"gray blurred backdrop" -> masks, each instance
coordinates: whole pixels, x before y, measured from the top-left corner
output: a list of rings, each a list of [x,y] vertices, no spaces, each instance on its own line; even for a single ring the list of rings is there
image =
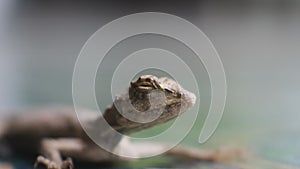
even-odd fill
[[[223,138],[229,142],[239,139],[243,143],[252,144],[259,149],[264,157],[291,164],[299,165],[300,153],[300,127],[299,123],[300,115],[300,1],[294,0],[265,0],[195,1],[174,1],[144,0],[80,1],[0,0],[0,108],[1,112],[35,106],[56,105],[72,105],[72,73],[76,59],[81,48],[89,37],[99,28],[109,22],[125,15],[140,12],[150,11],[170,13],[186,19],[200,28],[211,40],[219,53],[224,65],[227,77],[228,89],[227,104],[223,120],[220,128],[212,139]],[[268,136],[263,132],[268,129]]]

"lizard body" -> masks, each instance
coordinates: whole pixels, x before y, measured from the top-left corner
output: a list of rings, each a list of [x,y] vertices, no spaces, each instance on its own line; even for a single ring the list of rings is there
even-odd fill
[[[57,108],[59,109],[46,109],[38,110],[29,114],[18,115],[7,119],[1,123],[0,139],[5,141],[11,147],[19,152],[28,153],[37,152],[42,155],[37,158],[36,164],[41,164],[45,166],[49,169],[60,169],[73,168],[72,160],[69,158],[63,161],[62,157],[70,157],[81,160],[88,161],[111,161],[123,159],[102,149],[92,141],[82,128],[73,109]],[[166,78],[160,78],[150,75],[144,75],[136,80],[132,81],[128,90],[124,93],[116,97],[113,104],[101,115],[96,117],[97,113],[90,113],[83,111],[85,118],[83,123],[88,125],[89,132],[101,133],[105,131],[107,134],[102,139],[111,146],[111,150],[126,151],[130,151],[127,144],[122,143],[122,138],[109,133],[103,128],[101,124],[104,120],[115,130],[122,134],[131,134],[166,122],[175,118],[193,106],[196,99],[195,95],[184,89],[172,79]],[[216,155],[211,153],[204,153],[200,151],[179,147],[166,152],[166,154],[204,160],[214,160]],[[143,145],[138,145],[138,150],[132,153],[141,154],[149,153],[147,151],[160,151],[163,147],[162,145],[151,144],[152,147],[144,148]],[[134,120],[129,120],[126,116],[134,117]],[[152,120],[155,113],[158,118]],[[142,122],[138,120],[150,121],[146,123]],[[156,93],[152,91],[158,91],[162,96]],[[162,110],[161,114],[156,113]],[[127,106],[129,102],[131,106]]]

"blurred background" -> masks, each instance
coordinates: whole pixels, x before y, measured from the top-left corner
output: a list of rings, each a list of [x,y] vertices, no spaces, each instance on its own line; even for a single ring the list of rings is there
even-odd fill
[[[300,167],[300,71],[300,1],[294,0],[233,0],[225,1],[193,0],[189,1],[129,0],[95,1],[76,1],[0,0],[0,106],[1,116],[5,116],[11,110],[53,105],[72,105],[72,74],[76,59],[83,45],[92,34],[102,26],[117,18],[133,13],[150,11],[170,13],[186,19],[200,28],[210,39],[219,53],[224,66],[227,77],[228,92],[226,108],[220,125],[213,137],[202,146],[197,143],[200,125],[195,128],[182,144],[207,148],[231,144],[249,147],[257,153],[258,158],[289,166]],[[260,164],[253,162],[253,166]],[[203,122],[200,118],[199,123]]]

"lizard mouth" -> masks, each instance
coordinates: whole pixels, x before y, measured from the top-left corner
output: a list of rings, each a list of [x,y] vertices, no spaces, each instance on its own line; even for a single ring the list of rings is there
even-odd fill
[[[138,88],[138,89],[147,90],[153,89],[153,84],[152,84],[149,82],[145,83],[145,82],[141,84],[137,84]]]
[[[131,83],[131,87],[142,90],[147,90],[158,89],[162,89],[162,88],[158,82],[158,78],[154,76],[150,75],[145,75],[143,76],[142,76],[136,80],[132,81]]]

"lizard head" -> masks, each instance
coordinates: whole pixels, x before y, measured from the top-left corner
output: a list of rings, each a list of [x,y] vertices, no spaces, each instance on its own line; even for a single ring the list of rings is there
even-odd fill
[[[164,98],[164,100],[159,100],[164,102],[156,102],[155,99],[152,103],[153,108],[158,107],[156,106],[161,106],[161,104],[165,104],[166,108],[171,107],[172,107],[179,110],[185,111],[192,107],[195,104],[196,98],[194,94],[184,89],[175,81],[171,79],[166,77],[158,78],[156,76],[150,75],[142,75],[144,76],[140,76],[137,80],[132,81],[129,89],[129,93],[130,99],[133,105],[136,102],[143,104],[142,102],[147,100],[148,98],[149,100],[149,94],[154,92],[154,91],[162,93],[165,97]],[[145,108],[141,110],[145,110],[148,109],[150,105],[149,104],[148,106],[146,101],[144,106],[137,106],[136,108],[138,109],[142,107]]]
[[[111,106],[107,108],[103,114],[103,118],[99,118],[95,122],[93,129],[97,137],[102,142],[107,145],[112,149],[118,144],[122,137],[123,136],[115,132],[111,132],[110,127],[122,134],[130,134],[159,125],[175,118],[189,109],[196,103],[196,96],[183,88],[175,81],[169,78],[163,77],[159,78],[151,75],[144,75],[131,82],[129,88],[127,91],[115,97],[114,102]],[[104,124],[103,119],[109,124],[108,128],[103,129]],[[102,132],[106,130],[108,132]]]
[[[175,81],[169,78],[165,77],[158,78],[158,77],[151,75],[144,75],[133,81],[132,80],[129,89],[129,98],[131,105],[133,105],[134,109],[139,111],[134,111],[129,108],[122,109],[121,114],[127,116],[131,116],[136,119],[141,119],[146,121],[155,117],[153,121],[146,123],[133,122],[127,119],[120,118],[119,123],[123,123],[127,125],[125,129],[126,131],[122,130],[123,133],[130,133],[142,130],[159,124],[164,123],[175,118],[189,109],[194,105],[196,100],[196,96],[192,93],[188,91],[183,88]]]

